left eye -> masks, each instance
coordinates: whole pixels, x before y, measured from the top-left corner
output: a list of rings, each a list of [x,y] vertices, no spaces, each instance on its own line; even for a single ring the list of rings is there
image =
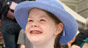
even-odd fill
[[[41,19],[39,20],[41,21],[45,21],[47,20]]]

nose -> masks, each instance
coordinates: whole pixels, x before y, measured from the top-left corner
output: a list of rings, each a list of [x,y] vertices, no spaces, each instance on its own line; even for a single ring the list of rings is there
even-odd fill
[[[37,22],[33,22],[32,25],[32,27],[38,27],[39,26]]]

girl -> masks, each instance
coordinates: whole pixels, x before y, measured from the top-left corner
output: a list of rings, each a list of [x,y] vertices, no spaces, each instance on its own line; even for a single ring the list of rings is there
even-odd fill
[[[56,0],[38,0],[34,1],[29,1],[23,2],[19,4],[18,5],[15,10],[15,15],[16,19],[19,24],[25,31],[26,35],[28,39],[32,43],[33,47],[34,48],[61,48],[60,44],[63,44],[69,42],[74,37],[76,33],[78,28],[77,23],[73,17],[68,13],[64,10],[63,6]]]

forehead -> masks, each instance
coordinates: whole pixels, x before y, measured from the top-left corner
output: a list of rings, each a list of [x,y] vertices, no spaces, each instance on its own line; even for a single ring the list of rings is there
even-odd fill
[[[32,8],[34,9],[31,9],[29,13],[29,17],[33,16],[37,17],[35,16],[39,17],[38,16],[44,17],[49,16],[47,12],[41,9],[36,8]]]
[[[43,13],[41,12],[46,13],[46,11],[38,8],[33,8],[28,12],[30,13],[31,12],[39,14],[38,13],[38,12]]]

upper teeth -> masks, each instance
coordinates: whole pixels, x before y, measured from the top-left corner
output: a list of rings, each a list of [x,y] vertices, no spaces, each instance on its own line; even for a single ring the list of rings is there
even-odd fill
[[[31,31],[31,33],[38,34],[42,32],[35,31]]]

